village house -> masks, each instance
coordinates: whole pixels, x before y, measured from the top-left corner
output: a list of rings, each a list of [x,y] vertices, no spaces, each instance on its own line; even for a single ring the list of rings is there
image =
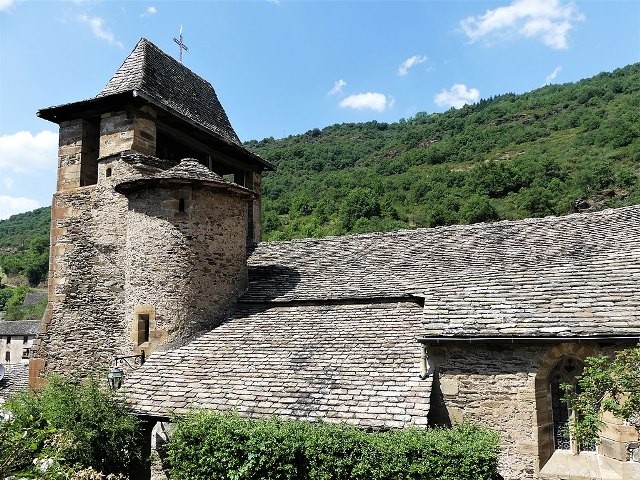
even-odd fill
[[[143,38],[96,98],[40,110],[38,115],[60,125],[58,184],[52,206],[51,255],[48,306],[30,362],[30,383],[37,387],[49,373],[82,376],[95,371],[106,373],[114,356],[145,354],[145,364],[125,371],[124,390],[134,410],[151,425],[195,408],[235,410],[243,415],[340,422],[369,429],[444,426],[470,419],[501,432],[500,473],[508,480],[570,478],[636,480],[640,478],[640,449],[637,428],[609,417],[598,447],[576,445],[564,430],[571,412],[562,399],[560,384],[574,382],[587,356],[624,349],[640,341],[640,206],[559,217],[270,243],[260,242],[260,186],[262,172],[274,167],[242,146],[210,84]]]
[[[28,383],[28,372],[29,354],[39,329],[40,320],[22,320],[20,321],[0,321],[0,403],[13,394],[25,390]]]

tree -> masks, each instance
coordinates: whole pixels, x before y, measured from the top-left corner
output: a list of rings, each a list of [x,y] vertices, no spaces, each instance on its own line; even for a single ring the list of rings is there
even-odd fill
[[[617,417],[627,421],[636,427],[640,433],[640,344],[636,347],[617,352],[613,360],[608,356],[604,355],[586,358],[583,374],[579,377],[576,391],[571,392],[567,386],[567,398],[576,413],[572,426],[572,432],[578,443],[585,445],[597,440],[600,429],[604,426],[601,416],[603,412],[609,412]]]

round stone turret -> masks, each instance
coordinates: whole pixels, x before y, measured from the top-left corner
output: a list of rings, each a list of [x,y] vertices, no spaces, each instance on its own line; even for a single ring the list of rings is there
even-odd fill
[[[217,325],[246,285],[247,277],[246,255],[247,249],[247,206],[254,193],[244,187],[228,182],[193,159],[184,159],[179,165],[151,176],[123,181],[114,186],[117,191],[127,196],[128,205],[126,233],[125,320],[131,324],[131,340],[136,354],[143,349],[147,355],[165,344],[177,345],[199,333]]]

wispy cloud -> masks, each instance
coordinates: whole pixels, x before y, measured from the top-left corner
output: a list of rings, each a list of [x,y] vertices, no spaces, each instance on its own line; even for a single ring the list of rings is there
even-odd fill
[[[411,68],[415,66],[425,62],[427,59],[427,57],[423,55],[415,55],[408,58],[399,66],[397,74],[400,76],[405,76]]]
[[[36,209],[40,206],[39,202],[33,199],[22,197],[14,197],[6,195],[0,195],[0,220],[6,219],[15,214]]]
[[[11,7],[17,3],[17,1],[15,0],[0,0],[0,12],[3,11],[8,11]]]
[[[331,96],[337,94],[342,93],[343,89],[347,84],[347,82],[342,79],[337,80],[332,88],[332,89],[326,94]]]
[[[4,190],[9,191],[13,188],[14,182],[13,178],[7,176],[3,176],[2,181],[2,185],[4,189]]]
[[[268,3],[271,3],[276,5],[280,5],[280,0],[267,0]]]
[[[463,84],[455,84],[448,90],[443,90],[435,96],[434,101],[438,106],[446,106],[459,108],[466,104],[471,104],[477,102],[479,99],[479,90],[475,88],[469,88]]]
[[[544,85],[550,84],[558,75],[561,72],[562,68],[561,66],[557,66],[549,75],[548,74],[545,80]]]
[[[393,98],[381,93],[377,93],[367,92],[368,93],[363,93],[351,95],[343,99],[339,104],[340,107],[361,110],[365,110],[367,109],[382,112],[392,107],[394,102]]]
[[[142,17],[146,17],[154,15],[157,13],[157,10],[155,6],[150,6],[139,16]]]
[[[460,27],[472,42],[482,39],[486,39],[517,34],[529,38],[538,38],[547,46],[554,49],[568,49],[568,34],[577,22],[584,20],[584,16],[573,2],[563,2],[559,0],[515,0],[510,5],[487,11],[482,15],[466,18],[460,22]]]
[[[79,16],[81,22],[85,23],[90,26],[95,37],[102,40],[105,40],[108,44],[123,48],[123,44],[115,38],[114,34],[111,31],[106,25],[104,19],[97,17],[90,17],[85,14]]]
[[[0,177],[4,177],[7,171],[22,173],[26,173],[36,170],[55,170],[57,163],[58,134],[51,131],[46,130],[34,135],[28,131],[23,131],[13,134],[0,136]]]

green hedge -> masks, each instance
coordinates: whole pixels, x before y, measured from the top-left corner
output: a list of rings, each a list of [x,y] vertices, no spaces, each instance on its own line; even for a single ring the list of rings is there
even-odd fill
[[[323,423],[315,424],[300,421],[262,420],[248,420],[234,414],[200,412],[178,419],[167,449],[171,480],[225,479],[234,480],[267,479],[316,480],[380,480],[384,479],[489,480],[500,478],[497,473],[497,453],[499,441],[497,433],[469,424],[465,424],[449,429],[410,430],[369,433],[354,428]]]

